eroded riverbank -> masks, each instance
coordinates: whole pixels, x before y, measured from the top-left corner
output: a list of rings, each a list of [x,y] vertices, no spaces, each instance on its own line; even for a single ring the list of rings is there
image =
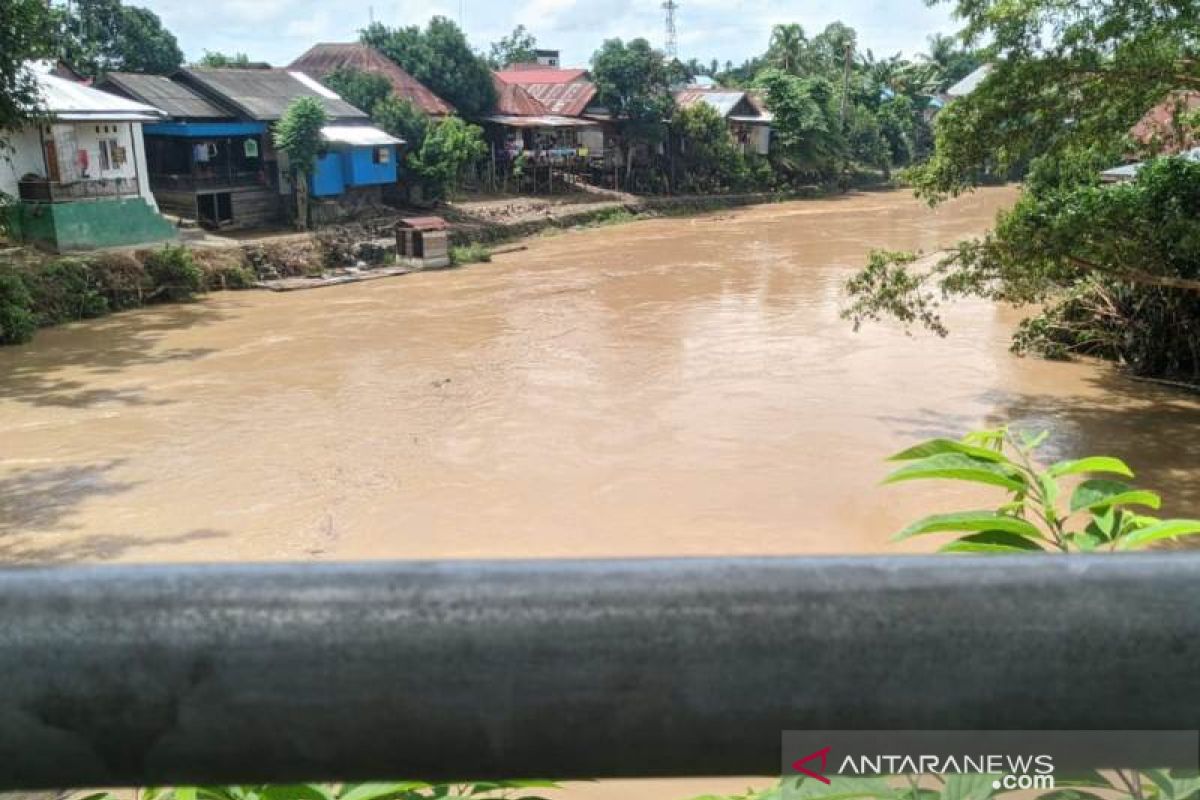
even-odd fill
[[[1014,191],[985,191],[931,211],[902,192],[778,204],[688,219],[653,220],[535,240],[528,249],[476,267],[294,294],[221,293],[191,305],[152,308],[41,332],[33,344],[0,350],[0,557],[9,562],[505,557],[899,552],[887,537],[916,515],[960,503],[929,487],[879,487],[885,456],[920,437],[1004,422],[1054,429],[1057,453],[1111,452],[1129,458],[1143,482],[1167,493],[1170,515],[1200,515],[1200,401],[1132,381],[1101,365],[1018,359],[1007,353],[1014,314],[983,303],[961,304],[947,316],[954,333],[945,341],[881,326],[856,334],[837,316],[841,284],[872,247],[936,248],[985,228]]]

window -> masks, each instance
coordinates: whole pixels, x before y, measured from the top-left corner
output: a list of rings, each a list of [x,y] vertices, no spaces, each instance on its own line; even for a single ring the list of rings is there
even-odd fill
[[[382,165],[389,164],[391,160],[391,148],[387,146],[374,148],[373,155],[373,163]]]
[[[100,139],[99,144],[99,166],[101,171],[117,169],[124,165],[127,160],[125,148],[121,146],[117,139]]]

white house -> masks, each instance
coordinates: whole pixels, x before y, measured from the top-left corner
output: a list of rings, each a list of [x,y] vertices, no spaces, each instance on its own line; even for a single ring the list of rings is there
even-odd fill
[[[0,132],[8,147],[0,161],[0,191],[20,201],[10,209],[10,224],[19,238],[58,250],[77,250],[164,240],[174,236],[174,228],[160,216],[149,186],[141,124],[161,120],[166,114],[151,106],[125,99],[52,74],[48,63],[29,64],[38,83],[43,119],[22,128]]]

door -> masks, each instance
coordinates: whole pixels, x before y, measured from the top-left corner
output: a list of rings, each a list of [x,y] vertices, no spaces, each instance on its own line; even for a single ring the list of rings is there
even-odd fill
[[[44,140],[44,147],[45,161],[48,179],[52,182],[61,182],[57,145],[53,139]]]

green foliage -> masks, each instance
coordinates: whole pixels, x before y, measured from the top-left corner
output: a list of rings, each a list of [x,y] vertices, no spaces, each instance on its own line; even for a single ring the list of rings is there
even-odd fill
[[[638,125],[648,129],[657,128],[670,116],[673,104],[669,89],[666,65],[661,52],[655,50],[646,39],[638,38],[625,43],[620,39],[606,40],[592,58],[592,77],[597,89],[597,102],[628,125]]]
[[[216,786],[185,786],[148,788],[143,791],[144,800],[442,800],[453,797],[469,797],[476,800],[543,800],[535,790],[560,788],[555,782],[539,780],[511,780],[501,781],[446,783],[439,784],[413,781],[347,784],[271,784]],[[88,800],[119,800],[115,796],[101,792]]]
[[[491,252],[486,246],[478,243],[472,243],[464,246],[455,246],[450,249],[450,258],[451,264],[457,266],[474,263],[491,262]]]
[[[489,66],[485,60],[473,52],[463,33],[454,22],[444,17],[434,16],[423,30],[416,26],[391,29],[377,22],[361,33],[362,41],[375,47],[452,105],[465,116],[474,118],[489,113],[497,100]]]
[[[390,81],[382,75],[374,73],[368,73],[348,67],[340,67],[322,78],[322,82],[353,106],[374,115],[375,106],[393,93]]]
[[[324,108],[316,98],[302,96],[290,104],[276,127],[274,137],[275,146],[287,155],[289,169],[294,179],[307,179],[315,167],[316,161],[324,147],[320,130],[329,122]]]
[[[1035,437],[1016,434],[1006,429],[973,432],[960,440],[932,439],[895,455],[890,459],[903,464],[889,475],[884,483],[934,479],[971,482],[1004,489],[1008,497],[998,508],[931,515],[914,522],[896,535],[897,540],[934,533],[953,532],[963,534],[941,548],[941,552],[970,553],[1008,553],[1046,550],[1068,552],[1138,549],[1162,541],[1200,533],[1200,520],[1163,520],[1144,514],[1141,509],[1157,510],[1162,502],[1156,493],[1135,487],[1111,476],[1133,478],[1133,471],[1122,461],[1112,457],[1092,457],[1058,462],[1042,469],[1035,461],[1035,452],[1048,436],[1044,433]],[[1071,477],[1073,488],[1062,479]]]
[[[158,16],[145,8],[124,5],[118,0],[75,0],[68,11],[58,11],[62,24],[61,44],[65,59],[77,70],[87,77],[96,78],[111,70],[161,74],[170,74],[183,63],[183,55],[174,36],[164,28]]]
[[[466,123],[455,115],[433,125],[424,140],[418,152],[409,154],[408,162],[413,170],[436,196],[443,196],[453,191],[466,167],[486,156],[487,148],[481,127]]]
[[[194,66],[205,68],[249,68],[252,63],[246,53],[238,52],[232,55],[216,51],[205,50],[204,54]]]
[[[816,177],[827,176],[835,171],[844,155],[845,145],[833,104],[834,95],[832,85],[822,77],[799,78],[775,69],[767,69],[758,76],[755,84],[765,92],[767,106],[774,116],[773,126],[775,147],[771,155],[777,167],[793,177]]]
[[[410,101],[391,95],[379,101],[373,106],[372,117],[376,124],[387,132],[403,140],[406,152],[412,153],[419,152],[429,131],[433,125],[432,120]]]
[[[189,250],[181,246],[169,245],[160,250],[151,252],[142,261],[152,289],[147,296],[147,300],[159,300],[173,302],[180,302],[192,299],[196,293],[203,291],[204,287],[203,274],[195,262]]]
[[[16,127],[18,123],[34,115],[39,101],[35,79],[25,66],[28,61],[48,56],[52,48],[52,17],[46,3],[41,0],[0,0],[0,19],[5,20],[0,26],[0,130]],[[0,149],[0,159],[6,155]]]
[[[1108,162],[1101,147],[1037,160],[1025,192],[1014,208],[999,215],[994,232],[981,239],[961,243],[925,270],[914,270],[912,255],[875,253],[868,266],[847,284],[853,302],[843,314],[856,323],[891,315],[907,323],[918,321],[944,335],[938,309],[943,297],[971,295],[1019,305],[1049,302],[1047,310],[1020,328],[1015,346],[1059,357],[1078,352],[1120,359],[1141,374],[1169,375],[1200,382],[1200,164],[1177,158],[1152,159],[1130,183],[1100,185],[1096,167]]]
[[[24,282],[18,275],[0,266],[0,344],[17,344],[29,341],[37,327],[37,318],[33,309],[33,299]]]
[[[46,326],[105,315],[109,310],[107,300],[101,292],[90,267],[83,261],[70,258],[63,258],[24,272],[23,277],[30,294],[38,326]]]
[[[496,69],[501,69],[511,64],[526,63],[531,63],[536,61],[537,38],[523,25],[517,25],[510,34],[491,44],[488,59],[490,66]]]
[[[672,130],[678,141],[676,158],[677,190],[696,193],[755,190],[768,187],[771,182],[770,168],[763,159],[742,153],[734,142],[725,119],[713,108],[705,103],[697,103],[688,107],[677,109],[672,120]]]

